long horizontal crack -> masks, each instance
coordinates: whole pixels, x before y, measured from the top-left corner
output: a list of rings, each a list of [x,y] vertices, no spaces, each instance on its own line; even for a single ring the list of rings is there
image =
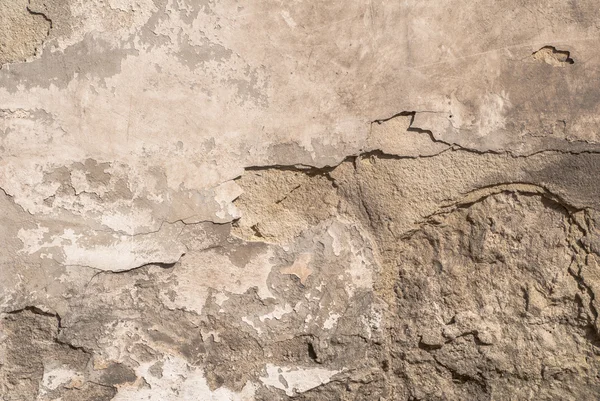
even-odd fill
[[[84,287],[85,288],[89,287],[93,280],[99,276],[105,274],[116,275],[125,274],[151,266],[157,266],[163,269],[168,270],[174,268],[181,260],[185,256],[184,252],[178,259],[177,261],[171,263],[153,262],[144,263],[144,264],[130,268],[122,270],[104,270],[89,266],[75,265],[78,267],[82,267],[91,269],[96,271],[88,281]]]
[[[441,140],[435,137],[433,131],[414,126],[415,119],[418,113],[441,113],[443,112],[425,111],[420,112],[414,111],[403,111],[393,115],[390,117],[371,121],[370,125],[377,124],[382,124],[398,117],[408,117],[412,118],[406,131],[427,134],[432,142],[442,144],[448,146],[448,148],[432,155],[424,155],[410,156],[387,153],[380,149],[364,149],[357,153],[345,156],[339,163],[323,166],[313,165],[302,163],[280,164],[246,166],[245,171],[256,171],[276,169],[283,171],[296,171],[303,172],[309,175],[326,175],[343,163],[358,158],[364,158],[372,156],[389,159],[407,159],[430,158],[438,156],[449,151],[460,152],[465,152],[483,155],[487,154],[498,155],[503,155],[514,158],[527,158],[543,154],[550,154],[555,153],[569,155],[596,154],[600,154],[600,150],[570,150],[554,148],[541,149],[530,153],[517,153],[511,150],[484,150],[466,147],[456,143],[452,143]]]

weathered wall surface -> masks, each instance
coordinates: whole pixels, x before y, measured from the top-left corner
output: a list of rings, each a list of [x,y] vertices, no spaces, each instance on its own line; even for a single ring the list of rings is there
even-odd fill
[[[1,0],[0,4],[0,401],[377,400],[576,400],[600,398],[600,179],[600,12],[596,1],[445,0],[441,1],[327,0],[282,2],[267,0]]]

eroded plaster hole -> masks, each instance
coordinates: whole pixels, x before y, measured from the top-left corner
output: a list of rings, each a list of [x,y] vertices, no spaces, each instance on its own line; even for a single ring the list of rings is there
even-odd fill
[[[574,60],[570,56],[570,51],[558,50],[552,46],[546,46],[533,53],[533,57],[535,60],[542,61],[550,65],[560,67],[565,67],[563,66],[574,64]]]

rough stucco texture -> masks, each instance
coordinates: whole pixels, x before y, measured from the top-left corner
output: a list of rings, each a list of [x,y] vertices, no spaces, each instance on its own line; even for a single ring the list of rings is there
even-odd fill
[[[330,0],[296,1],[248,0],[0,0],[0,401],[25,401],[476,400],[600,400],[600,90],[600,12],[597,1],[444,0],[440,1]]]

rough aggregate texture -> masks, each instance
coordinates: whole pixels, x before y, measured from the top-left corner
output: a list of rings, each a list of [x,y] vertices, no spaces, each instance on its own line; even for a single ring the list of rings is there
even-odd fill
[[[590,400],[600,398],[600,104],[599,9],[596,1],[447,0],[439,2],[407,1],[136,0],[0,0],[0,256],[0,401],[12,401],[491,400]]]

